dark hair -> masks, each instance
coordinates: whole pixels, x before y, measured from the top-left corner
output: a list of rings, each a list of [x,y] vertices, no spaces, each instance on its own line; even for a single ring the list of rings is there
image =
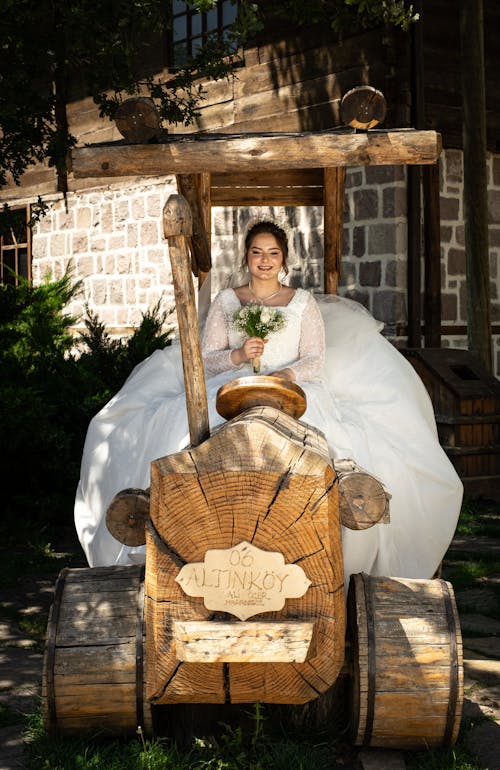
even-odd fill
[[[288,256],[288,240],[285,230],[274,222],[269,220],[262,220],[251,226],[247,232],[244,243],[245,247],[245,253],[243,259],[243,266],[247,265],[247,253],[255,236],[263,233],[273,235],[276,239],[283,254],[283,269],[286,276],[288,272],[287,260]]]

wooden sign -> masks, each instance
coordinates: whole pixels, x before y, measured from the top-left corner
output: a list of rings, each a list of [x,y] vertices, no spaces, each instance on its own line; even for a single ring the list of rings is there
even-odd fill
[[[311,583],[300,566],[292,564],[286,564],[283,555],[278,552],[266,552],[244,541],[232,548],[207,550],[204,561],[185,565],[175,579],[187,595],[195,597],[203,596],[205,606],[208,610],[228,612],[243,620],[260,613],[281,610],[287,598],[299,598],[305,594]]]
[[[219,622],[211,621],[177,621],[173,623],[173,634],[177,659],[184,662],[201,663],[270,663],[277,662],[302,663],[307,660],[315,622],[293,620],[274,622],[266,620],[254,620],[246,623],[239,621]]]

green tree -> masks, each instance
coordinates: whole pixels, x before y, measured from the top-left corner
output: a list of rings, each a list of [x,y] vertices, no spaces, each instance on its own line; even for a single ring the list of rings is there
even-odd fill
[[[57,169],[59,190],[66,191],[68,152],[77,141],[68,128],[67,105],[77,97],[92,96],[100,107],[102,115],[112,117],[122,97],[148,90],[157,105],[161,118],[168,123],[190,124],[205,93],[201,82],[230,76],[236,40],[243,41],[275,18],[288,26],[315,23],[330,26],[333,31],[388,22],[405,27],[415,18],[412,7],[399,0],[284,0],[278,4],[240,0],[236,22],[222,40],[212,36],[191,61],[165,78],[144,75],[144,62],[148,49],[159,52],[169,22],[169,0],[107,0],[103,4],[91,0],[0,0],[1,25],[0,48],[0,186],[7,184],[11,176],[17,183],[29,165],[46,160]],[[196,12],[206,12],[217,4],[217,0],[188,0],[188,5]]]

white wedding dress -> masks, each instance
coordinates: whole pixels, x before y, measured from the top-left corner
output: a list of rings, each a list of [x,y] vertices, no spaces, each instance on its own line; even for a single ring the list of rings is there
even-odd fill
[[[314,297],[298,288],[288,306],[279,308],[288,319],[285,328],[269,336],[261,361],[263,375],[290,365],[307,397],[307,409],[301,420],[318,428],[325,434],[333,459],[350,458],[382,481],[390,495],[390,524],[379,524],[365,531],[341,530],[346,578],[356,572],[413,578],[429,578],[434,574],[453,536],[459,514],[463,491],[461,482],[438,441],[432,406],[424,385],[406,359],[380,334],[381,326],[360,304],[333,296]],[[189,437],[180,347],[178,343],[156,352],[134,369],[122,388],[91,422],[86,439],[75,506],[75,522],[79,538],[91,566],[144,562],[145,548],[120,545],[106,529],[105,512],[116,492],[129,487],[149,488],[150,461],[178,451],[188,445]],[[215,409],[215,395],[225,381],[252,373],[250,364],[235,368],[230,361],[230,349],[241,345],[242,336],[231,328],[231,319],[241,305],[233,289],[224,289],[211,304],[202,344],[206,373],[210,427],[224,422]]]

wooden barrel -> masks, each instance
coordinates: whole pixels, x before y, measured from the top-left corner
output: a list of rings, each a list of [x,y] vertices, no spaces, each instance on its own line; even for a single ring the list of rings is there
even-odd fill
[[[151,708],[144,697],[144,667],[143,663],[144,625],[144,566],[115,566],[102,568],[64,569],[58,577],[47,628],[42,683],[42,698],[45,729],[50,733],[75,733],[91,730],[109,730],[113,735],[134,733],[140,725],[146,735],[152,732]]]
[[[444,580],[422,580],[372,576],[358,574],[351,577],[348,598],[348,637],[350,642],[351,686],[351,722],[352,736],[356,745],[407,749],[426,749],[453,745],[456,740],[460,724],[463,696],[463,666],[461,632],[452,587]]]

